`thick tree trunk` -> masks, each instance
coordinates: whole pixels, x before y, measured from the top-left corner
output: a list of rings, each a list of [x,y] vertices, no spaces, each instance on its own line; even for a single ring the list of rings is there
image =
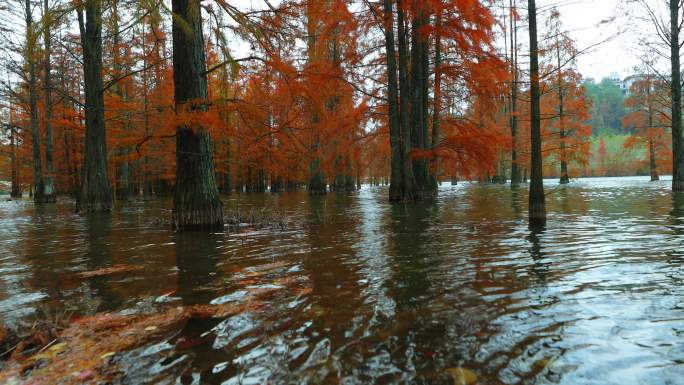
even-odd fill
[[[44,202],[44,187],[41,152],[40,147],[40,134],[38,110],[38,95],[36,69],[35,64],[38,40],[32,16],[32,8],[30,0],[25,0],[25,7],[26,35],[26,44],[25,57],[28,75],[28,91],[30,122],[30,126],[32,139],[33,161],[34,168],[33,169],[34,178],[33,188],[34,192],[32,197],[36,203],[40,203]]]
[[[536,10],[535,0],[528,0],[530,47],[530,71],[531,93],[531,175],[529,197],[529,225],[534,228],[541,227],[546,224],[546,219],[545,198],[543,184],[542,157],[541,146],[542,148],[540,128],[540,98],[538,53],[537,33]]]
[[[325,195],[327,192],[327,182],[321,171],[321,162],[318,155],[320,146],[320,141],[316,134],[314,134],[315,137],[312,146],[312,150],[314,158],[311,160],[309,170],[310,176],[307,191],[312,195]],[[317,118],[314,122],[317,124]]]
[[[429,64],[430,66],[429,51],[430,41],[423,33],[419,33],[421,69],[421,111],[422,115],[421,119],[422,123],[422,137],[423,150],[427,150],[432,148],[430,140],[429,119]],[[436,179],[434,181],[429,168],[430,163],[428,159],[422,159],[423,172],[424,176],[423,189],[423,196],[429,198],[435,196],[437,189]],[[428,7],[421,8],[422,11],[420,25],[425,26],[429,24],[429,18]]]
[[[183,230],[197,229],[208,230],[221,230],[223,226],[223,210],[216,182],[213,161],[213,148],[210,134],[205,127],[193,127],[182,125],[176,129],[176,182],[174,199],[173,224],[176,229]],[[175,101],[177,111],[187,113],[206,110],[206,101],[208,94],[206,72],[206,62],[203,38],[200,0],[172,0],[172,10],[176,16],[173,21],[173,54]]]
[[[388,119],[390,138],[391,155],[390,166],[390,182],[389,197],[390,201],[396,202],[404,200],[403,191],[403,166],[401,129],[399,120],[398,89],[397,69],[395,45],[394,32],[394,14],[392,0],[383,0],[385,24],[384,22],[385,34],[385,49],[387,64],[388,96],[388,111],[389,115]]]
[[[671,28],[670,34],[671,56],[671,67],[672,73],[671,84],[672,106],[671,116],[672,122],[672,153],[673,167],[672,171],[673,175],[672,187],[673,191],[684,191],[684,154],[681,152],[684,151],[682,132],[682,100],[680,58],[680,49],[679,0],[669,0]]]
[[[123,146],[118,149],[118,156],[124,159],[119,164],[116,181],[116,196],[118,200],[125,201],[129,200],[132,194],[131,171],[131,167],[128,158],[131,152],[130,146]],[[119,0],[111,0],[111,17],[112,29],[111,27],[112,43],[113,76],[116,80],[121,77],[123,73],[123,67],[121,63],[121,53],[119,37]],[[115,84],[112,88],[113,92],[124,102],[126,102],[129,94],[119,84]],[[125,119],[130,122],[130,115]],[[128,126],[124,131],[128,131]]]
[[[424,118],[424,93],[425,83],[424,72],[425,74],[423,56],[426,56],[424,52],[425,45],[420,31],[424,24],[424,18],[421,10],[421,14],[415,15],[411,23],[412,27],[411,32],[411,65],[410,78],[411,100],[410,104],[411,110],[411,143],[413,148],[420,150],[426,149],[425,137],[427,132]],[[415,159],[412,160],[416,191],[416,198],[421,199],[428,195],[428,181],[427,164],[425,160],[421,158]]]
[[[397,0],[398,28],[398,51],[399,61],[398,65],[399,75],[399,114],[401,138],[402,170],[402,201],[411,201],[415,199],[416,182],[410,155],[412,138],[412,131],[410,127],[410,87],[408,75],[409,61],[409,56],[407,40],[406,25],[403,8],[403,0]]]
[[[86,128],[85,139],[85,153],[81,189],[77,203],[77,211],[89,212],[96,211],[109,211],[112,206],[112,194],[108,176],[106,135],[105,126],[102,68],[102,7],[101,0],[89,0],[82,5],[85,9],[85,21],[82,10],[78,12],[79,23],[84,61],[85,107]]]
[[[323,195],[327,193],[327,181],[321,170],[320,147],[320,140],[317,128],[320,119],[316,112],[312,111],[311,121],[312,125],[312,135],[311,150],[312,158],[309,165],[309,173],[308,192],[312,195]],[[317,46],[318,22],[316,12],[313,8],[314,3],[307,3],[307,52],[308,56],[307,60],[311,63],[318,60],[320,52]]]
[[[436,15],[435,26],[435,70],[433,111],[432,126],[432,134],[431,147],[434,151],[439,146],[440,134],[441,136],[440,129],[441,110],[442,106],[441,101],[442,96],[441,85],[442,72],[441,69],[441,38],[442,16],[441,11]],[[434,172],[431,178],[431,188],[435,191],[437,191],[439,174],[439,159],[433,156],[431,168]]]
[[[43,5],[43,16],[44,20],[43,25],[44,55],[44,86],[45,132],[45,149],[46,171],[44,182],[43,201],[47,203],[52,203],[56,202],[56,193],[54,183],[54,172],[53,151],[54,147],[53,144],[54,140],[53,136],[52,117],[53,106],[52,105],[52,93],[51,89],[52,85],[51,72],[51,17],[49,7],[48,0],[44,0]]]

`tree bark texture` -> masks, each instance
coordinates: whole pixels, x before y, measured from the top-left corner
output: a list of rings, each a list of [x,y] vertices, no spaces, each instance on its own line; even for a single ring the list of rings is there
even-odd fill
[[[216,182],[213,161],[213,146],[210,134],[206,128],[181,125],[176,128],[176,182],[174,198],[173,225],[177,230],[221,230],[223,226],[223,210]],[[175,15],[173,22],[173,54],[175,103],[177,111],[190,112],[197,111],[205,111],[208,94],[206,72],[206,62],[202,30],[201,7],[199,0],[172,0],[172,10]]]
[[[85,13],[85,21],[82,10],[78,12],[84,61],[85,109],[86,126],[85,139],[85,151],[81,189],[77,202],[77,211],[87,212],[111,210],[112,204],[112,194],[108,176],[106,134],[105,125],[102,68],[102,7],[101,0],[88,0],[83,6]]]
[[[672,170],[673,176],[672,187],[673,191],[684,191],[684,161],[682,131],[682,100],[680,58],[680,37],[679,14],[679,0],[669,0],[671,28],[670,34],[671,62],[671,83],[672,109],[671,113],[672,125],[671,131],[672,135],[672,155],[673,166]]]
[[[543,184],[542,155],[542,147],[540,127],[540,97],[539,74],[537,33],[536,10],[536,5],[535,0],[528,0],[530,48],[531,116],[531,167],[529,197],[529,225],[534,228],[539,227],[543,227],[546,223],[546,219],[545,198]]]

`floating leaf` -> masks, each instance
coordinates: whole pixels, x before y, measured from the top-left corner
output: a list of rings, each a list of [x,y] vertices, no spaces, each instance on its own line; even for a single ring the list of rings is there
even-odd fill
[[[544,369],[550,366],[554,363],[555,359],[556,358],[551,357],[547,357],[547,358],[542,359],[535,362],[534,365],[536,367],[542,369]]]
[[[49,348],[30,357],[30,360],[37,361],[43,359],[51,359],[61,352],[66,348],[66,343],[59,343],[49,347]]]
[[[94,375],[94,372],[91,370],[85,370],[75,374],[75,377],[78,379],[82,381],[86,380],[90,378]]]
[[[149,326],[145,328],[145,331],[153,331],[157,330],[157,326]]]
[[[78,273],[79,277],[84,278],[88,278],[106,275],[117,273],[135,271],[143,268],[143,266],[135,265],[118,264],[107,268],[98,269],[98,270],[89,271]]]
[[[59,343],[52,346],[48,349],[51,353],[56,354],[62,351],[66,348],[66,343],[62,342],[63,343]]]
[[[452,368],[446,369],[446,371],[451,376],[454,381],[454,385],[469,385],[475,383],[477,380],[477,375],[472,371],[468,369],[460,367]]]

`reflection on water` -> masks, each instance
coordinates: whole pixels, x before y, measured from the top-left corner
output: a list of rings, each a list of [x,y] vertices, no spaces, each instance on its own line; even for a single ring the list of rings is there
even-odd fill
[[[583,179],[569,186],[547,185],[549,221],[545,229],[530,233],[526,224],[527,188],[475,184],[443,185],[437,203],[418,205],[388,205],[384,188],[365,188],[357,193],[310,197],[303,193],[244,195],[231,197],[226,206],[283,208],[292,219],[293,227],[285,231],[243,229],[237,233],[179,234],[160,227],[154,219],[168,215],[169,201],[135,203],[108,214],[83,217],[73,214],[70,202],[37,208],[28,201],[0,203],[0,317],[8,322],[38,311],[90,313],[105,311],[140,312],[180,305],[242,303],[259,291],[259,307],[225,319],[188,321],[162,340],[123,355],[127,383],[237,384],[284,383],[453,383],[449,368],[465,368],[475,373],[480,384],[676,384],[684,379],[684,195],[671,193],[668,181],[649,183],[647,178]],[[127,272],[87,277],[78,273],[129,263],[137,268]]]

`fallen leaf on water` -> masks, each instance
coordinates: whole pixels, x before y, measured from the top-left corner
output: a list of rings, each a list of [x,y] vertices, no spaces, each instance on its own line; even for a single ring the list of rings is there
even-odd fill
[[[48,350],[54,354],[59,353],[59,352],[64,350],[66,346],[66,343],[62,342],[51,346]]]
[[[308,287],[303,287],[305,288],[295,288],[293,289],[294,293],[298,295],[299,296],[309,295],[312,291],[312,288]]]
[[[79,380],[86,380],[90,378],[94,375],[94,372],[91,370],[84,370],[84,371],[77,373],[76,376]]]
[[[48,349],[33,356],[31,356],[29,360],[35,361],[43,359],[51,359],[61,352],[66,348],[66,343],[59,343],[49,347]]]
[[[149,326],[145,328],[145,331],[153,331],[157,329],[157,327],[155,326]]]
[[[452,368],[446,369],[446,372],[449,373],[453,380],[455,385],[469,385],[475,383],[477,380],[477,376],[475,373],[468,369],[460,367],[455,367],[457,368]]]
[[[555,360],[553,357],[549,357],[542,359],[535,362],[534,365],[536,367],[542,369],[546,368],[553,364]]]
[[[100,276],[112,274],[116,273],[127,272],[142,269],[143,267],[139,265],[134,265],[118,264],[107,268],[97,269],[98,270],[89,271],[78,273],[78,276],[82,278],[87,278]]]
[[[243,286],[248,286],[257,284],[259,282],[255,279],[250,278],[246,278],[239,281],[239,285],[245,287]]]

